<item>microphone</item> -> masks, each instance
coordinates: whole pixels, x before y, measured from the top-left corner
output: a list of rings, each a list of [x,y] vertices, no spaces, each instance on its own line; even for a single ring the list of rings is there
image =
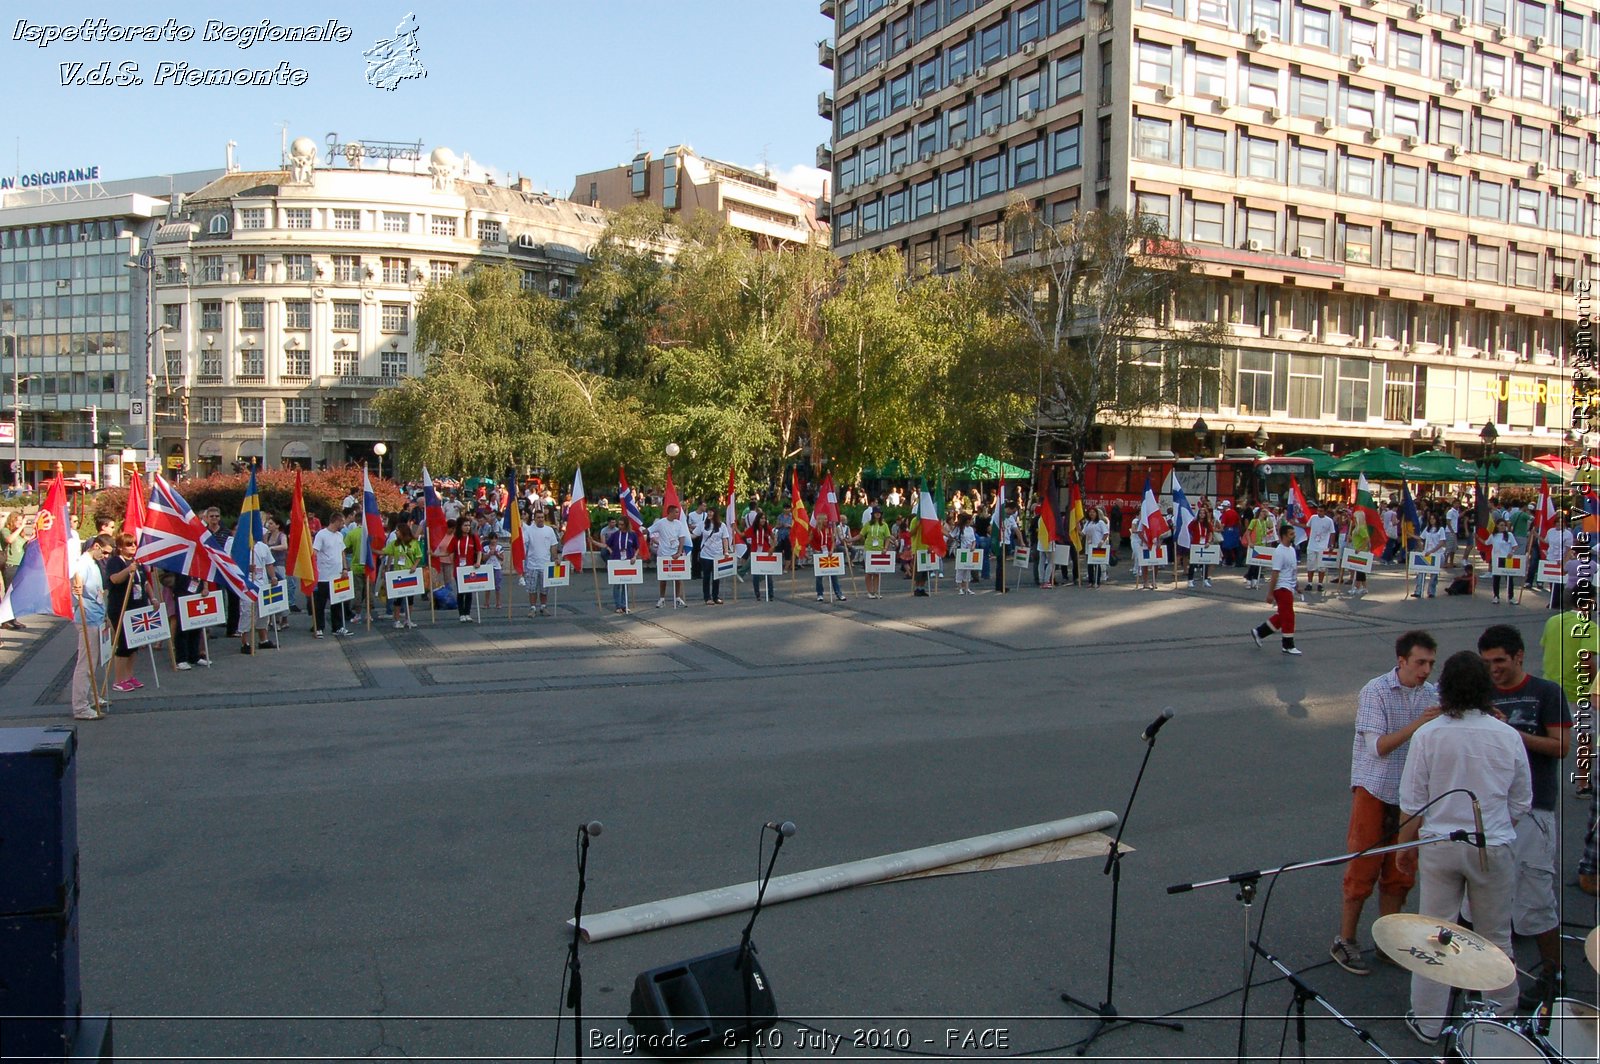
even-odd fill
[[[599,837],[603,832],[603,823],[597,820],[593,820],[579,825],[578,830],[587,837]]]
[[[789,838],[794,836],[797,831],[796,825],[791,821],[786,820],[779,822],[771,821],[764,823],[763,828],[772,830],[777,834],[784,838]]]
[[[1477,796],[1473,792],[1468,791],[1473,810],[1476,832],[1475,845],[1479,848],[1480,870],[1486,872],[1488,867],[1486,848],[1486,840],[1481,809]]]
[[[1175,715],[1172,707],[1167,707],[1162,712],[1141,734],[1140,739],[1147,743],[1152,743],[1158,731]]]

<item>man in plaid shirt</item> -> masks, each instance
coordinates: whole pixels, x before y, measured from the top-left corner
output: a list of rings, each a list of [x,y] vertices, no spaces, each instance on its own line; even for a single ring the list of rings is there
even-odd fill
[[[1352,805],[1345,848],[1352,852],[1394,843],[1400,819],[1399,792],[1409,741],[1417,729],[1439,714],[1437,688],[1427,680],[1436,662],[1437,643],[1426,631],[1414,630],[1403,633],[1395,643],[1396,667],[1368,682],[1360,691],[1351,765]],[[1394,853],[1357,859],[1347,863],[1343,880],[1343,901],[1339,933],[1329,952],[1343,969],[1359,976],[1371,973],[1357,940],[1358,923],[1365,900],[1378,887],[1380,916],[1400,912],[1416,877],[1399,870]]]

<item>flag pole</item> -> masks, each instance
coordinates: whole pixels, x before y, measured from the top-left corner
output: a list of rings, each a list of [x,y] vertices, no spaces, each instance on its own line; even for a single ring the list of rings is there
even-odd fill
[[[100,714],[102,703],[99,680],[99,664],[96,660],[96,648],[91,646],[88,630],[85,608],[81,592],[77,592],[74,597],[77,599],[80,633],[90,667],[88,671],[91,688],[91,696],[94,702],[94,711]]]

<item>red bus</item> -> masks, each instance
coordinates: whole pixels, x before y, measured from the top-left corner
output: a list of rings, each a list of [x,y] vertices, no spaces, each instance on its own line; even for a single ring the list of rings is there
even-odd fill
[[[1137,458],[1112,458],[1093,453],[1086,456],[1082,489],[1085,508],[1098,505],[1109,517],[1112,504],[1120,504],[1122,515],[1121,527],[1112,531],[1125,536],[1140,507],[1147,479],[1164,506],[1172,500],[1166,484],[1173,472],[1192,506],[1207,498],[1214,503],[1226,498],[1238,505],[1261,501],[1281,512],[1289,497],[1291,481],[1297,481],[1308,502],[1316,503],[1316,485],[1312,462],[1305,458],[1262,455],[1254,450],[1229,450],[1219,458],[1177,458],[1169,453]],[[1046,459],[1042,464],[1054,481],[1058,497],[1064,506],[1072,478],[1071,459]]]

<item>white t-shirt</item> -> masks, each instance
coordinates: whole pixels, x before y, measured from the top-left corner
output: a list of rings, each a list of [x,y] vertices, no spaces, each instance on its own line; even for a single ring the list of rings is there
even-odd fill
[[[1447,541],[1448,534],[1443,527],[1430,529],[1425,528],[1419,533],[1422,544],[1422,552],[1426,554],[1433,554],[1443,549]]]
[[[685,520],[686,526],[692,538],[700,538],[705,532],[706,516],[703,512],[696,510],[688,513]]]
[[[277,563],[272,550],[264,541],[258,541],[253,545],[251,559],[251,580],[259,588],[267,587],[270,583],[269,572]]]
[[[1557,527],[1549,530],[1546,535],[1544,554],[1544,560],[1558,562],[1564,561],[1566,555],[1573,545],[1574,538],[1570,530]]]
[[[454,498],[447,498],[442,503],[443,512],[448,522],[453,527],[459,518],[461,513],[461,506]]]
[[[1085,521],[1082,526],[1082,533],[1085,549],[1092,549],[1104,546],[1109,536],[1109,524],[1105,519],[1090,521]]]
[[[714,531],[707,526],[705,529],[699,553],[702,559],[713,561],[732,556],[732,537],[724,523]]]
[[[342,531],[336,531],[324,526],[313,538],[312,549],[315,559],[316,576],[319,582],[329,582],[340,576],[344,570],[345,544]]]
[[[1320,553],[1327,550],[1336,528],[1334,520],[1323,514],[1319,513],[1310,519],[1307,526],[1308,540],[1308,553],[1315,552]]]
[[[650,526],[648,533],[652,552],[659,557],[673,558],[683,553],[685,544],[690,538],[688,527],[682,518],[672,520],[661,516]]]
[[[1453,506],[1446,511],[1444,524],[1446,529],[1449,534],[1459,534],[1460,528],[1459,522],[1460,512],[1458,508]]]
[[[553,559],[553,554],[558,544],[557,536],[553,527],[547,524],[542,526],[530,524],[523,527],[522,532],[525,554],[524,568],[541,569]]]
[[[1297,556],[1293,546],[1287,546],[1281,544],[1274,549],[1273,555],[1272,570],[1274,574],[1274,588],[1295,591],[1297,586]]]

